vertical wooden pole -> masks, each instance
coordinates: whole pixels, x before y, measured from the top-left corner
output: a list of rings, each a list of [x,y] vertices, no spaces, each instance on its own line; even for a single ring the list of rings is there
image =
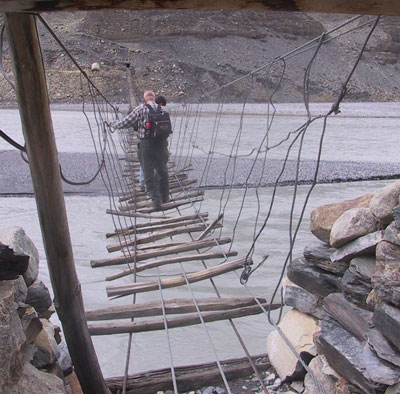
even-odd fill
[[[132,75],[132,69],[130,64],[128,63],[126,64],[127,70],[128,87],[129,105],[129,112],[133,110],[138,104],[135,93],[134,92],[133,82]]]
[[[85,394],[105,394],[109,392],[105,384],[87,326],[85,316],[80,284],[76,274],[60,176],[57,152],[50,111],[46,81],[40,45],[34,16],[29,14],[7,13],[5,18],[14,60],[14,73],[16,85],[16,91],[29,161],[31,174],[44,244],[55,300],[56,309],[62,324],[64,333],[77,376]]]

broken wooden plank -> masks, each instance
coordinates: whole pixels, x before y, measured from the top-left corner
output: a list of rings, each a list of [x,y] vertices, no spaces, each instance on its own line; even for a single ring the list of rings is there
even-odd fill
[[[224,216],[222,212],[211,224],[207,226],[207,227],[203,232],[203,233],[199,235],[196,239],[198,241],[203,239],[214,229],[218,227],[222,227],[223,226],[218,224],[219,222],[223,217]]]
[[[124,285],[106,287],[106,290],[108,297],[119,297],[127,295],[150,291],[159,289],[160,284],[162,289],[181,286],[186,284],[186,278],[189,283],[193,283],[221,275],[235,270],[247,265],[252,264],[252,260],[248,258],[240,258],[235,260],[226,262],[197,272],[180,275],[174,277],[161,279],[160,282],[156,281],[140,282]]]
[[[135,237],[137,238],[132,240],[118,243],[117,244],[109,245],[107,247],[108,252],[114,252],[130,246],[141,244],[154,242],[158,240],[170,237],[181,234],[195,232],[204,231],[207,225],[200,223],[202,224],[196,224],[188,226],[184,226],[154,233],[150,235],[142,237]]]
[[[145,321],[135,322],[124,322],[96,323],[88,324],[89,331],[92,336],[97,335],[107,335],[127,333],[135,333],[161,330],[165,330],[165,323],[163,318]],[[208,323],[218,321],[244,317],[259,314],[264,312],[264,310],[268,311],[270,307],[269,303],[262,304],[263,309],[258,305],[232,309],[224,311],[205,312],[201,313],[204,322]],[[183,327],[199,324],[202,322],[198,313],[194,313],[183,316],[173,317],[166,317],[168,329]],[[272,304],[273,309],[277,309],[281,306],[277,304]]]
[[[191,261],[204,260],[237,256],[238,252],[234,251],[223,253],[201,253],[174,257],[160,260],[156,260],[148,263],[141,264],[137,264],[136,268],[136,272],[140,272],[149,269],[169,264],[179,263]],[[106,281],[109,281],[117,279],[133,274],[134,270],[135,269],[131,268],[105,278]]]
[[[221,376],[220,371],[216,362],[178,367],[174,367],[175,375],[179,392],[187,392],[205,386],[215,385],[221,381]],[[168,368],[145,372],[127,376],[127,394],[134,394],[138,393],[145,394],[153,394],[161,391],[174,390],[173,383],[173,379],[171,375],[171,367]],[[229,380],[251,375],[254,371],[247,357],[224,360],[220,362],[226,377]],[[269,369],[271,366],[267,356],[265,355],[250,356],[257,370],[262,371]],[[106,379],[106,384],[113,393],[122,392],[124,381],[124,376]]]
[[[88,321],[94,321],[137,318],[156,316],[163,316],[163,307],[166,314],[180,314],[197,312],[196,306],[193,299],[180,298],[163,301],[159,300],[138,304],[130,304],[126,305],[109,307],[86,312],[86,317]],[[257,305],[257,301],[253,297],[233,298],[219,298],[214,297],[195,300],[201,311],[218,311]],[[258,297],[258,301],[262,304],[268,302],[264,299]]]
[[[218,238],[214,240],[205,240],[183,243],[177,246],[165,247],[165,249],[148,252],[138,252],[136,255],[136,262],[142,261],[151,258],[164,256],[169,254],[173,254],[183,252],[200,249],[212,246],[221,245],[232,242],[230,236],[225,238]],[[107,259],[95,260],[91,260],[90,265],[91,263],[92,268],[99,267],[118,265],[122,264],[133,263],[135,259],[135,256],[121,256]]]

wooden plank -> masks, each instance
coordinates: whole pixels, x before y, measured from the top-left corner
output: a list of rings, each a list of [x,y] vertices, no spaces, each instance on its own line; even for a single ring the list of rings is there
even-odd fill
[[[169,192],[172,193],[182,190],[185,190],[181,188],[183,188],[197,183],[199,181],[196,179],[191,179],[182,182],[178,185],[174,187],[170,182],[169,187]],[[119,202],[127,201],[127,200],[135,198],[135,196],[147,196],[147,193],[145,192],[140,191],[140,189],[137,189],[134,194],[130,192],[122,195],[119,199]]]
[[[165,203],[160,205],[160,210],[164,211],[176,208],[185,205],[189,204],[193,204],[197,202],[203,201],[204,199],[202,196],[201,198],[197,198],[190,200],[179,202],[171,202]],[[144,208],[140,209],[141,214],[142,213],[150,213],[159,211],[159,210],[152,208]]]
[[[219,238],[215,240],[206,240],[184,243],[177,246],[170,247],[160,250],[148,252],[141,252],[137,253],[136,258],[137,262],[145,260],[152,258],[164,256],[170,254],[174,254],[187,251],[196,250],[212,246],[221,245],[231,242],[231,238],[227,237],[228,238]],[[134,260],[134,256],[120,256],[120,257],[98,260],[91,260],[90,264],[94,268],[98,267],[111,266],[132,263]]]
[[[156,260],[148,263],[142,264],[137,264],[136,268],[136,272],[140,272],[149,269],[169,264],[179,263],[191,261],[204,260],[237,256],[238,252],[234,251],[223,253],[201,253],[190,255],[179,256],[160,260]],[[131,268],[105,278],[106,281],[109,281],[117,279],[133,274],[134,270],[135,269]]]
[[[126,211],[131,211],[137,209],[151,206],[152,204],[151,200],[146,200],[148,201],[141,201],[136,203],[126,203],[126,204],[119,207],[119,211],[123,212]],[[195,198],[200,196],[204,196],[204,192],[203,190],[199,190],[180,197],[176,197],[175,199],[172,199],[168,202],[172,204],[179,201],[191,198]],[[161,204],[164,205],[166,204]]]
[[[123,232],[122,231],[117,234],[114,233],[112,236],[114,237],[117,236],[123,237],[135,234],[142,234],[150,232],[154,232],[159,230],[163,230],[180,227],[181,226],[186,226],[194,224],[202,223],[204,222],[200,219],[192,219],[194,220],[190,220],[176,223],[164,224],[162,224],[157,226],[153,226],[141,227],[135,229],[127,230]],[[109,234],[106,234],[106,238],[110,238]]]
[[[134,322],[122,322],[102,323],[95,323],[89,324],[89,331],[92,336],[99,335],[109,335],[127,333],[135,333],[161,330],[165,330],[164,319],[153,319],[153,320]],[[244,317],[263,313],[262,308],[258,305],[250,306],[221,311],[206,312],[200,313],[205,323]],[[198,313],[194,313],[183,316],[165,318],[169,329],[184,327],[199,324],[202,322]],[[270,306],[269,303],[261,304],[267,312]],[[273,304],[273,309],[278,309],[281,305]]]
[[[155,226],[173,223],[185,222],[187,220],[202,218],[205,220],[208,218],[208,213],[208,212],[191,215],[184,215],[166,219],[158,220],[150,222],[142,223],[137,223],[136,226],[131,226],[124,228],[120,229],[113,233],[109,233],[105,236],[108,238],[117,235],[121,232]]]
[[[178,389],[180,393],[192,391],[198,388],[211,385],[215,386],[222,380],[221,375],[216,362],[194,365],[175,367],[174,368]],[[127,394],[153,394],[162,391],[174,390],[173,381],[171,374],[171,368],[167,368],[140,373],[127,376]],[[226,360],[221,360],[221,365],[225,375],[228,380],[235,379],[253,374],[254,372],[248,359],[245,357]],[[266,355],[261,355],[251,356],[252,361],[255,365],[258,371],[263,371],[269,369],[271,365]],[[108,386],[113,393],[122,392],[124,376],[105,379]]]
[[[181,286],[186,284],[186,280],[190,283],[193,283],[204,280],[230,272],[240,268],[247,264],[252,264],[251,259],[242,258],[225,262],[216,266],[195,272],[186,274],[186,279],[182,274],[174,277],[162,279],[160,280],[161,288],[168,288]],[[144,292],[155,290],[159,289],[159,281],[149,281],[147,282],[140,282],[124,285],[106,287],[106,292],[109,297],[117,297]]]
[[[11,13],[5,15],[10,47],[12,51],[17,100],[20,110],[21,122],[24,135],[42,235],[51,281],[57,305],[57,312],[63,327],[63,331],[76,372],[84,392],[90,394],[108,394],[86,323],[80,284],[76,274],[60,173],[57,150],[50,111],[46,80],[35,16],[30,14],[19,14]]]
[[[49,11],[101,9],[103,8],[122,9],[134,9],[138,10],[159,9],[165,8],[170,9],[224,9],[228,10],[291,11],[329,13],[389,15],[400,15],[400,3],[396,0],[354,0],[345,2],[342,0],[278,0],[220,0],[216,2],[207,0],[188,0],[180,1],[160,0],[156,2],[149,0],[81,0],[78,2],[67,0],[46,0],[42,1],[28,0],[9,0],[0,2],[0,12],[40,12]]]
[[[107,248],[108,252],[114,252],[130,246],[141,244],[154,242],[158,240],[171,237],[177,235],[185,233],[194,232],[204,231],[206,226],[203,224],[194,224],[196,225],[185,226],[171,229],[154,233],[150,235],[142,237],[138,237],[129,241],[117,243],[118,244],[108,245]]]
[[[118,216],[133,217],[139,218],[154,219],[167,219],[171,217],[159,215],[153,215],[137,212],[124,212],[116,211],[111,209],[107,209],[105,213]]]
[[[163,301],[159,300],[138,304],[130,304],[126,305],[109,307],[86,312],[86,317],[88,321],[94,321],[109,320],[138,318],[163,315],[163,306],[166,314],[180,314],[197,312],[196,306],[193,299],[180,298]],[[233,298],[214,298],[197,299],[196,301],[200,311],[217,311],[233,309],[256,305],[257,303],[253,297]],[[266,299],[258,298],[259,303],[267,303]]]

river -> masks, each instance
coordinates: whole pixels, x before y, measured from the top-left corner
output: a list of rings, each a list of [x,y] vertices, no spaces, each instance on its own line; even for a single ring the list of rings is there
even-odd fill
[[[399,129],[399,106],[392,103],[371,105],[371,111],[363,112],[360,106],[354,105],[348,113],[333,119],[329,126],[324,153],[324,160],[341,160],[398,163],[398,153],[396,148]],[[111,273],[118,272],[118,268],[90,268],[90,259],[107,258],[105,234],[113,229],[111,218],[104,212],[109,206],[108,197],[101,195],[95,196],[74,195],[65,197],[74,254],[78,275],[82,285],[85,306],[87,310],[130,302],[131,298],[107,301],[104,278]],[[270,257],[249,279],[248,288],[252,294],[269,299],[278,280],[287,251],[289,235],[288,225],[293,187],[287,186],[278,189],[272,214],[265,232],[259,240],[254,258],[256,265],[266,253]],[[377,190],[390,181],[361,182],[317,185],[311,195],[295,246],[294,256],[300,256],[304,247],[314,238],[308,230],[310,210],[319,205],[352,198]],[[50,288],[50,283],[37,216],[34,198],[24,196],[20,197],[0,197],[0,216],[3,227],[22,226],[38,248],[41,260],[40,277]],[[169,329],[172,356],[174,366],[215,360],[214,352],[203,326]],[[135,334],[130,372],[170,366],[170,354],[166,334],[162,332]],[[57,110],[53,114],[59,152],[93,152],[84,129],[85,123],[79,112]],[[94,343],[105,377],[123,374],[128,335],[116,335],[111,337],[94,337]],[[264,353],[267,333],[272,329],[264,315],[237,319],[236,323],[251,353]],[[253,236],[256,207],[255,189],[249,189],[239,225],[235,235],[234,249],[238,251],[240,256],[247,252]],[[220,359],[244,355],[227,321],[207,324],[212,341]],[[244,189],[233,189],[225,210],[224,235],[231,234],[244,193]],[[223,296],[245,296],[250,294],[240,283],[236,275],[232,273],[216,279],[216,283]],[[16,110],[0,110],[0,128],[19,141],[23,141]],[[208,190],[201,210],[210,212],[210,218],[217,216],[222,190]],[[280,115],[278,125],[285,132],[302,121],[302,115],[288,110],[286,116]],[[262,204],[261,217],[265,217],[271,200],[272,188],[264,188],[259,191]],[[192,297],[186,286],[162,291],[165,298]],[[192,285],[196,297],[213,297],[210,287],[201,282]],[[299,186],[295,214],[297,219],[309,186]],[[160,298],[159,291],[137,296],[139,302]],[[255,144],[256,136],[244,138],[243,154]],[[307,144],[306,154],[314,158],[313,148],[316,142],[311,139]],[[162,275],[170,275],[176,272],[177,267],[164,267],[161,271]],[[145,271],[139,280],[154,279],[155,271]],[[198,263],[185,264],[185,269],[190,272],[200,269]],[[205,115],[204,124],[212,124],[213,114]],[[262,121],[254,107],[253,122]],[[4,142],[0,142],[0,151],[11,149]],[[203,134],[203,145],[206,151],[209,138]],[[229,146],[221,144],[219,148],[229,150]],[[237,115],[230,113],[231,120]],[[128,283],[129,279],[125,279],[122,283]]]

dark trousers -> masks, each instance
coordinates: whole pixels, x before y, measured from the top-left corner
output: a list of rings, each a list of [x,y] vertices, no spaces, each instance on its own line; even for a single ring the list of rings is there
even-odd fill
[[[167,139],[140,139],[140,146],[141,164],[144,174],[144,178],[147,191],[150,197],[155,204],[167,201],[169,196],[169,188],[167,164],[169,156]],[[154,170],[156,170],[157,175],[157,179],[156,179]]]

